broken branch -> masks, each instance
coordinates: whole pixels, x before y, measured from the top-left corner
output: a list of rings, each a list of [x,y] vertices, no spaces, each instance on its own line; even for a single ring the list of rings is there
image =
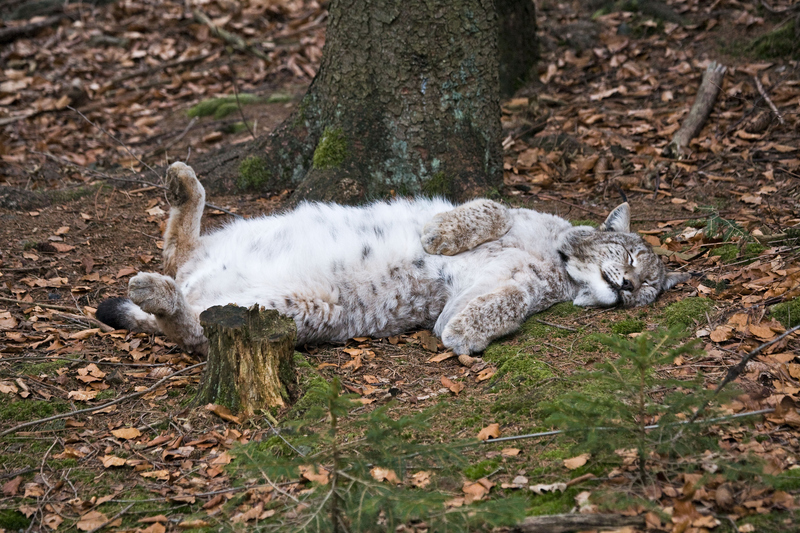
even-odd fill
[[[556,515],[533,516],[528,517],[521,523],[515,526],[513,531],[521,533],[566,533],[572,531],[615,529],[626,527],[645,528],[645,516],[626,516],[618,514],[560,514]]]
[[[690,111],[679,130],[675,133],[671,141],[663,151],[663,156],[681,159],[684,150],[692,139],[699,133],[709,116],[717,98],[727,68],[723,65],[713,62],[706,69],[694,103]]]
[[[778,119],[781,125],[785,125],[785,121],[775,105],[769,97],[767,92],[764,88],[761,82],[757,76],[753,76],[757,88],[762,98],[766,101],[773,113]]]

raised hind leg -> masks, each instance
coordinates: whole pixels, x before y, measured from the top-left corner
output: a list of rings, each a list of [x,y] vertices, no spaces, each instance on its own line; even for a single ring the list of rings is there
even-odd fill
[[[167,197],[171,205],[170,213],[164,236],[164,245],[163,254],[165,275],[175,277],[180,267],[185,263],[199,243],[201,218],[205,202],[205,192],[192,169],[184,163],[176,162],[167,169],[166,184],[168,189]]]
[[[145,312],[153,315],[159,328],[169,340],[179,343],[185,350],[207,356],[208,343],[205,337],[197,315],[192,311],[174,280],[167,276],[154,273],[140,273],[129,280],[128,298]]]
[[[496,202],[485,199],[478,199],[437,215],[425,225],[421,239],[423,247],[428,254],[453,255],[470,250],[485,242],[498,239],[510,230],[511,224],[511,218],[506,207]]]

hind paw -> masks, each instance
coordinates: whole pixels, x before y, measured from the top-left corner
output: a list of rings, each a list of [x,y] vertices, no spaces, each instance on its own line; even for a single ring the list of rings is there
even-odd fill
[[[178,290],[173,279],[166,276],[152,273],[140,273],[129,280],[128,297],[144,311],[158,316],[171,315],[176,312],[178,305]]]
[[[192,168],[185,164],[180,162],[175,162],[168,168],[166,178],[166,184],[168,189],[167,198],[173,206],[180,206],[190,201],[199,202],[203,200],[204,196],[204,191]]]
[[[456,242],[457,236],[455,232],[444,227],[443,221],[438,215],[424,227],[421,238],[421,242],[425,251],[430,254],[437,255],[454,255],[461,251],[460,247]]]

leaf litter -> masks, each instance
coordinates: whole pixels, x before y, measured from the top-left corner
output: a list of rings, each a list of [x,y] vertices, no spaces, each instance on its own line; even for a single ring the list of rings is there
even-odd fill
[[[565,4],[541,6],[542,58],[537,82],[503,103],[505,194],[513,202],[577,220],[598,220],[626,194],[633,208],[634,225],[670,264],[700,274],[686,286],[664,296],[656,307],[696,295],[712,299],[712,309],[685,326],[705,345],[703,358],[678,361],[664,372],[688,378],[701,368],[710,388],[744,355],[787,329],[772,315],[770,307],[800,294],[797,233],[800,162],[796,140],[800,81],[795,63],[780,59],[766,61],[719,52],[719,36],[753,36],[775,23],[751,5],[723,1],[707,6],[680,0],[669,5],[690,21],[682,26],[620,11],[589,18]],[[0,94],[0,185],[46,190],[92,184],[96,178],[86,167],[143,169],[141,162],[163,164],[165,145],[170,158],[248,140],[249,133],[227,133],[231,118],[189,120],[185,112],[204,99],[232,93],[234,77],[241,93],[300,93],[318,68],[327,13],[315,2],[246,2],[234,13],[215,0],[201,5],[216,24],[239,33],[269,56],[267,61],[249,52],[230,52],[179,2],[136,1],[82,9],[79,26],[72,19],[11,44],[0,53],[6,66]],[[0,251],[0,397],[6,402],[48,402],[58,409],[100,405],[112,398],[145,389],[167,375],[198,362],[162,338],[103,330],[94,319],[94,309],[104,297],[124,294],[128,277],[154,268],[168,206],[157,190],[145,187],[104,189],[67,203],[6,212]],[[166,531],[184,516],[181,505],[202,509],[206,518],[181,521],[179,528],[223,521],[246,523],[269,517],[268,501],[286,496],[257,480],[246,480],[246,502],[232,511],[222,509],[235,493],[225,466],[235,460],[232,450],[238,444],[271,438],[272,430],[246,425],[217,407],[185,410],[202,374],[198,372],[175,377],[147,395],[53,425],[43,424],[2,441],[2,453],[17,453],[25,443],[46,442],[44,449],[28,452],[31,461],[3,465],[3,493],[22,514],[52,530],[118,527],[113,503],[134,488],[156,500],[174,502],[140,520],[141,530]],[[413,332],[384,339],[357,338],[342,347],[306,347],[303,351],[324,376],[339,375],[368,410],[391,401],[398,414],[448,402],[495,397],[496,365],[480,360],[463,365],[428,332]],[[739,378],[742,395],[724,407],[731,414],[770,408],[775,410],[748,428],[719,426],[720,440],[729,458],[751,453],[763,459],[771,476],[793,471],[798,463],[800,366],[795,335],[764,349]],[[630,506],[629,512],[645,514],[649,525],[672,531],[713,530],[721,526],[710,510],[736,519],[796,508],[796,489],[780,490],[727,480],[714,473],[715,456],[708,455],[700,466],[705,473],[658,479],[644,491],[670,518]],[[530,474],[535,455],[528,444],[519,448],[467,453],[501,460],[506,469],[453,490],[452,507],[498,495],[496,483],[542,492],[565,491],[566,472],[574,469],[582,489],[573,503],[584,511],[598,511],[590,496],[601,484],[583,475],[582,456],[562,458],[562,474],[536,480]],[[685,117],[705,67],[714,58],[730,67],[711,116],[682,161],[659,156]],[[526,428],[485,411],[469,434],[482,438],[512,435]],[[259,131],[267,131],[289,113],[287,103],[245,107]],[[222,197],[213,201],[249,215],[276,208],[280,199]],[[565,358],[555,341],[536,350],[549,366],[568,375],[579,365]],[[376,480],[425,488],[438,474],[421,470],[402,480],[392,471],[375,473]],[[628,483],[637,457],[620,449],[620,465],[609,473],[605,483]],[[62,464],[98,474],[105,471],[124,473],[101,486],[79,480]],[[308,470],[282,491],[295,496],[309,481],[325,483],[326,473]],[[89,126],[66,106],[75,108],[128,145],[130,152]],[[560,319],[565,325],[600,327],[593,311]],[[782,114],[783,125],[760,99],[756,78]],[[589,23],[588,42],[560,36]],[[454,439],[461,422],[447,428]]]

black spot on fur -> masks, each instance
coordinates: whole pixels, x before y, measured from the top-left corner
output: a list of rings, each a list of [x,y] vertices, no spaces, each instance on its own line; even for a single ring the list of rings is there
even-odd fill
[[[361,255],[362,260],[365,260],[371,255],[372,251],[371,247],[369,245],[365,245],[362,250]]]
[[[371,289],[373,294],[376,295],[378,294],[378,291],[376,285],[373,283],[371,283]]]
[[[285,298],[285,305],[288,307],[292,307],[293,305],[293,300],[289,298]]]
[[[223,265],[223,271],[227,270],[227,266],[225,265]]]
[[[385,238],[385,231],[383,227],[377,225],[373,227],[373,231],[378,238],[383,239]]]
[[[132,303],[128,298],[114,297],[105,300],[99,304],[96,313],[96,318],[105,324],[116,329],[130,329],[133,325],[124,309],[128,303]]]
[[[441,268],[440,268],[438,272],[438,276],[441,281],[447,285],[452,285],[453,281],[453,278],[451,274],[447,273],[443,267]]]
[[[418,269],[423,269],[425,265],[425,261],[424,258],[419,258],[413,261],[413,265]]]

